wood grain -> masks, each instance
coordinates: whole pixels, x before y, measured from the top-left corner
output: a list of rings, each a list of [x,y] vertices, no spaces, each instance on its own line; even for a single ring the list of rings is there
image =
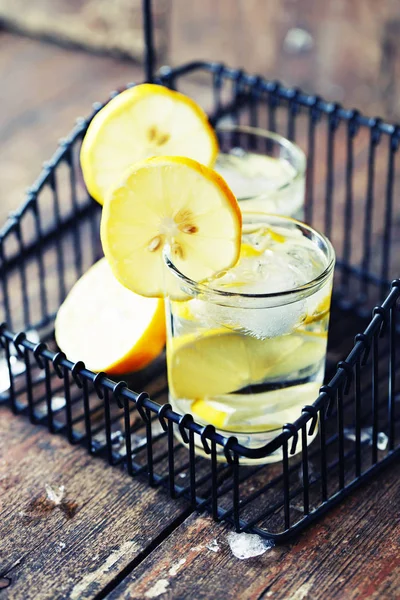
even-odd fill
[[[261,556],[240,560],[233,555],[228,542],[230,528],[213,523],[209,517],[192,515],[156,550],[146,559],[108,596],[109,600],[150,598],[155,585],[161,581],[166,591],[156,597],[160,599],[183,599],[190,598],[223,600],[227,598],[258,600],[271,598],[275,600],[325,599],[396,598],[400,597],[400,567],[399,492],[396,480],[400,475],[400,464],[390,471],[385,472],[370,485],[351,497],[322,521],[313,526],[293,544],[269,549]],[[219,550],[211,550],[216,540]]]
[[[76,118],[90,113],[92,102],[106,99],[111,90],[123,86],[126,82],[143,79],[142,69],[130,62],[90,55],[77,51],[61,49],[56,46],[0,32],[0,75],[2,82],[0,89],[1,112],[0,117],[0,167],[1,193],[0,222],[3,223],[8,213],[22,202],[25,190],[39,175],[42,163],[54,153],[59,139],[67,135],[74,125]]]
[[[22,0],[15,0],[11,2],[0,0],[0,19],[5,25],[34,36],[40,36],[70,44],[75,44],[88,49],[112,53],[128,54],[138,60],[142,59],[144,46],[142,27],[142,0],[115,0],[111,5],[105,0],[86,0],[72,3],[68,0],[37,0],[29,6]],[[161,57],[165,52],[167,29],[166,20],[169,0],[158,0],[153,3],[155,36],[154,41],[157,52]]]
[[[104,462],[90,458],[82,448],[70,446],[64,438],[50,435],[44,429],[30,425],[24,418],[15,418],[6,408],[0,408],[0,540],[0,577],[9,578],[11,582],[1,595],[6,599],[91,598],[134,560],[139,561],[153,543],[187,514],[187,508],[179,502],[168,502],[161,491],[148,488],[143,481],[131,480],[124,471],[106,466]],[[50,484],[57,491],[60,486],[65,486],[64,500],[59,506],[48,501],[45,484]]]
[[[398,5],[392,0],[382,0],[377,8],[375,0],[353,0],[349,2],[322,2],[315,0],[206,0],[200,2],[188,2],[184,0],[171,0],[171,32],[168,45],[170,61],[174,64],[187,60],[217,60],[272,79],[278,78],[291,86],[299,86],[311,93],[317,93],[333,101],[342,102],[348,107],[356,107],[372,115],[380,114],[389,119],[398,119],[400,115],[398,87],[398,74],[400,62],[400,47]]]

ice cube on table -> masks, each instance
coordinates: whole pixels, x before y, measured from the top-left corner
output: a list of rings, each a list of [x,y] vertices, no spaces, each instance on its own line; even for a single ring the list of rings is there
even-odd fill
[[[255,534],[230,532],[227,536],[227,540],[230,548],[235,557],[242,560],[261,555],[265,553],[269,549],[273,548],[274,544],[272,540],[266,540]]]
[[[373,440],[373,427],[366,427],[360,429],[360,443],[367,443],[372,446]],[[387,450],[388,440],[388,436],[383,432],[377,432],[377,446],[378,450],[383,451]],[[345,438],[351,441],[356,442],[356,432],[355,428],[351,427],[352,428],[344,428],[344,434]]]

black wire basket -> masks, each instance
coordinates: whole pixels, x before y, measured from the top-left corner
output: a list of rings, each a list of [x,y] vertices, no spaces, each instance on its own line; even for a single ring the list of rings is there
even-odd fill
[[[400,203],[395,201],[399,178],[394,167],[400,139],[400,128],[316,97],[217,63],[194,62],[174,69],[165,67],[153,77],[150,2],[144,1],[147,46],[146,79],[185,92],[193,76],[209,79],[207,103],[212,124],[226,121],[264,127],[296,141],[306,151],[308,163],[305,220],[332,239],[338,257],[336,271],[325,383],[313,405],[305,406],[297,420],[284,426],[282,432],[262,448],[252,450],[218,434],[212,425],[200,426],[191,415],[180,415],[170,409],[164,357],[128,381],[114,381],[102,373],[94,374],[80,361],[73,363],[55,346],[54,321],[57,309],[76,280],[103,255],[99,238],[100,206],[87,194],[79,167],[80,144],[92,117],[103,106],[97,103],[89,119],[79,119],[73,131],[61,144],[27,194],[26,202],[8,219],[0,234],[2,321],[0,335],[3,357],[0,363],[1,400],[17,414],[27,415],[32,423],[46,426],[51,433],[63,433],[71,443],[85,445],[90,454],[101,456],[112,465],[124,467],[130,477],[144,476],[151,486],[163,486],[172,498],[185,497],[193,509],[209,511],[215,520],[227,520],[239,531],[252,532],[282,542],[317,518],[400,454],[400,395],[397,382],[399,330],[396,326],[400,281],[392,280],[400,266],[397,249],[400,224]],[[259,459],[280,450],[284,460],[271,465],[259,465]],[[199,442],[209,457],[205,459],[194,452]],[[318,437],[308,448],[307,439],[318,426]],[[222,447],[226,462],[216,461]],[[242,457],[255,464],[241,466]],[[174,432],[179,432],[182,442],[177,441]]]

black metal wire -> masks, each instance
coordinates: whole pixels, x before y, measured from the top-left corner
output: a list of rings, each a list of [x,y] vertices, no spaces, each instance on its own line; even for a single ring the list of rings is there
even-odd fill
[[[338,107],[334,107],[336,108],[329,114],[328,121],[327,146],[326,163],[327,170],[325,200],[325,234],[330,238],[332,231],[333,207],[334,183],[335,182],[334,175],[335,160],[334,157],[334,147],[335,133],[340,121],[338,117]]]
[[[361,294],[363,299],[367,299],[368,289],[368,281],[367,274],[369,270],[370,264],[372,247],[371,243],[372,229],[372,214],[374,203],[375,166],[376,160],[376,148],[381,139],[381,133],[379,127],[380,120],[376,119],[374,125],[370,130],[370,137],[368,155],[367,180],[367,186],[365,207],[364,220],[363,243],[363,251],[362,268],[365,274],[361,282]]]
[[[397,307],[396,304],[390,309],[390,362],[389,371],[388,394],[388,414],[389,434],[389,438],[388,442],[389,446],[389,450],[393,450],[395,446],[395,425],[396,413],[395,409],[396,405],[396,342]]]
[[[107,455],[109,464],[113,465],[113,456],[111,435],[110,412],[110,407],[109,390],[105,387],[103,396],[104,406],[105,428]]]
[[[360,361],[357,361],[355,367],[355,453],[355,474],[356,478],[360,477],[361,473],[361,366]]]
[[[303,499],[304,513],[305,515],[309,514],[309,467],[308,454],[307,431],[307,427],[308,426],[304,425],[301,430],[302,442],[302,469],[303,491]]]
[[[67,432],[67,436],[70,443],[74,443],[73,427],[72,418],[71,404],[70,383],[69,379],[70,375],[69,376],[70,371],[67,366],[63,366],[64,391],[65,399],[66,424]]]
[[[387,282],[389,275],[391,251],[392,224],[394,176],[395,164],[395,156],[399,147],[400,127],[396,127],[389,141],[389,156],[387,177],[385,210],[384,223],[384,229],[382,237],[383,247],[381,269],[381,277],[382,281],[381,288],[381,298],[383,298],[387,291]]]
[[[45,283],[46,279],[43,253],[42,238],[42,231],[40,213],[38,206],[36,195],[32,194],[33,215],[35,224],[35,231],[37,243],[37,249],[36,253],[38,268],[40,292],[40,297],[41,315],[42,319],[46,319],[48,316],[48,305],[46,288]]]
[[[324,407],[321,407],[319,416],[320,430],[320,461],[321,483],[321,497],[322,503],[326,502],[328,497],[327,482],[327,468],[326,447],[327,449],[326,440],[326,430],[325,415],[325,411]]]
[[[57,238],[55,243],[57,258],[57,274],[59,290],[59,304],[62,303],[66,295],[64,254],[63,252],[61,238]],[[54,213],[56,228],[59,229],[61,225],[61,220],[58,189],[55,170],[54,171],[49,172],[49,183],[52,194],[53,200]]]
[[[147,465],[148,483],[151,487],[154,483],[154,471],[153,448],[152,423],[151,417],[151,413],[148,408],[145,410],[146,418],[145,422],[146,426],[146,439],[147,461]]]
[[[79,210],[77,194],[77,176],[75,171],[74,156],[74,146],[69,146],[65,143],[68,149],[66,156],[66,162],[68,166],[70,191],[72,206],[72,212],[77,220],[79,217]],[[74,258],[76,273],[76,277],[79,278],[82,273],[82,253],[81,230],[78,226],[73,228],[74,252]]]
[[[346,162],[346,180],[345,184],[346,188],[345,207],[343,233],[344,232],[342,258],[345,263],[350,264],[351,261],[353,226],[353,183],[354,143],[353,141],[358,131],[357,118],[358,112],[354,111],[353,118],[347,122],[347,132],[346,151],[347,155]],[[343,271],[341,281],[342,294],[348,294],[348,289],[349,277],[347,272]]]
[[[144,57],[145,69],[145,81],[151,83],[154,79],[154,60],[155,56],[154,53],[153,32],[152,11],[151,0],[143,0],[142,7],[144,23],[144,37],[145,53]]]
[[[344,426],[343,403],[343,386],[340,386],[338,390],[337,399],[337,422],[338,436],[339,474],[339,489],[342,490],[345,485],[345,474],[344,451]]]
[[[315,141],[316,127],[320,117],[319,111],[314,106],[309,109],[308,128],[308,142],[307,163],[306,186],[305,211],[305,220],[309,223],[313,221],[314,195],[315,159]],[[317,104],[318,100],[314,103]]]
[[[283,494],[284,516],[284,525],[286,531],[290,528],[290,494],[289,475],[288,452],[288,442],[289,441],[285,440],[282,446],[282,455],[283,477]]]
[[[377,443],[378,441],[378,409],[379,397],[378,370],[379,348],[379,340],[377,332],[373,337],[372,350],[372,361],[373,365],[372,372],[372,410],[373,414],[372,433],[372,463],[375,464],[378,459]]]

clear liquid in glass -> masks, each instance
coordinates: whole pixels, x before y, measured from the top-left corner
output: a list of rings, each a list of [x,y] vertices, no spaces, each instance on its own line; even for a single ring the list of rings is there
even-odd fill
[[[328,258],[321,248],[288,220],[284,227],[248,223],[244,220],[240,261],[237,265],[206,284],[214,289],[230,292],[229,302],[211,300],[207,294],[200,293],[184,302],[169,301],[167,308],[167,354],[170,401],[174,409],[182,414],[191,413],[196,421],[203,424],[212,423],[220,433],[226,436],[235,435],[242,444],[252,447],[262,446],[273,438],[286,422],[292,422],[300,416],[302,407],[315,401],[324,376],[332,280],[332,274],[310,291],[296,293],[288,304],[284,293],[288,290],[299,290],[326,270]],[[278,294],[278,298],[265,302],[258,299],[266,294]],[[260,462],[271,462],[280,459],[282,455],[278,452]],[[244,295],[255,294],[255,300],[247,299]]]

